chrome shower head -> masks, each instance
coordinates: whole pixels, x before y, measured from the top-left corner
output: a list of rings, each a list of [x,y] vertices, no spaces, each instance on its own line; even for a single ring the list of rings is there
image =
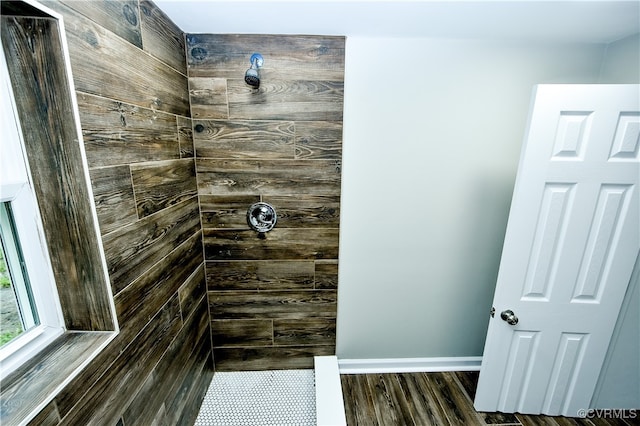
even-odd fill
[[[259,68],[263,66],[264,61],[262,56],[258,53],[254,53],[250,59],[251,67],[246,71],[244,79],[247,84],[255,88],[259,88],[260,84]]]
[[[257,89],[260,85],[260,78],[257,70],[252,68],[251,68],[246,71],[244,79],[247,84]]]

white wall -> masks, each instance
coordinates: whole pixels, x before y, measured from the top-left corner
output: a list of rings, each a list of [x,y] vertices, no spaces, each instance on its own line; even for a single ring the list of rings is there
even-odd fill
[[[640,323],[640,256],[639,256],[627,291],[599,379],[591,405],[596,408],[617,408],[634,409],[640,407],[640,335],[639,331]]]
[[[640,256],[636,263],[635,270],[628,288],[599,380],[593,400],[592,406],[598,408],[640,408]],[[640,33],[611,44],[607,47],[603,62],[600,83],[640,83]]]
[[[340,359],[478,356],[482,354],[515,175],[533,86],[538,83],[597,83],[604,49],[602,45],[573,44],[569,45],[464,40],[348,37],[347,42],[345,88],[343,166],[337,344],[337,354]]]
[[[640,34],[636,34],[612,43],[607,46],[601,70],[600,83],[638,83],[640,80]]]

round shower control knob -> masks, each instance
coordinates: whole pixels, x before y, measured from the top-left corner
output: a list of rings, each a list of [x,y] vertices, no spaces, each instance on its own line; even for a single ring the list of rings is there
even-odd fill
[[[270,205],[263,202],[258,202],[250,206],[247,212],[247,221],[250,227],[254,230],[261,233],[268,232],[275,226],[277,219],[276,210]]]

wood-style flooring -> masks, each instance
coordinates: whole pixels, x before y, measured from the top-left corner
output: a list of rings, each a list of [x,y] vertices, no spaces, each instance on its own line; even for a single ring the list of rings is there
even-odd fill
[[[511,425],[534,426],[563,426],[567,425],[590,426],[628,426],[640,424],[639,418],[619,419],[595,418],[589,419],[478,412],[474,410],[473,403],[479,372],[445,372],[443,373],[405,373],[341,375],[341,379],[348,426],[408,426],[412,425],[421,426],[460,426]],[[628,417],[636,417],[635,412],[626,412]]]

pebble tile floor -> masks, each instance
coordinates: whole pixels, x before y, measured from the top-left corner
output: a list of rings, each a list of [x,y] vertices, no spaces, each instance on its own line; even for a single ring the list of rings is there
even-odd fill
[[[315,399],[315,381],[314,370],[277,370],[273,371],[216,372],[204,399],[195,426],[316,426]]]

